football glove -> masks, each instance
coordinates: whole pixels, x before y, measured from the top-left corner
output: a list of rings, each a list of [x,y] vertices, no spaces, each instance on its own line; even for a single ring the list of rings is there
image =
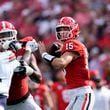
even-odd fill
[[[10,49],[14,51],[16,51],[21,48],[22,48],[21,44],[17,41],[6,41],[3,45],[3,47],[5,50]]]
[[[28,41],[26,44],[26,48],[30,48],[33,53],[34,51],[38,50],[38,43],[33,39],[32,41]]]
[[[33,74],[34,70],[29,66],[27,65],[25,66],[19,66],[15,68],[14,73],[14,74],[21,75],[25,74],[29,76]]]

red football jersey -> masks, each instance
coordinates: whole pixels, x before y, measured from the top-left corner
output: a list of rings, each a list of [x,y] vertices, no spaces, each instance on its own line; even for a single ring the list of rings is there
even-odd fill
[[[67,86],[59,83],[57,82],[53,84],[52,87],[53,93],[54,91],[57,96],[58,106],[58,110],[65,110],[66,106],[67,108],[68,102],[65,98],[65,97],[63,93],[67,88]]]
[[[45,103],[44,98],[45,100],[44,94],[46,90],[47,87],[45,86],[47,85],[41,84],[37,87],[36,91],[32,92],[32,95],[35,101],[42,109],[43,110],[45,110]]]
[[[65,42],[64,43],[62,50],[62,54],[66,52],[75,52],[79,54],[80,56],[75,60],[74,60],[69,64],[68,65],[65,69],[66,69],[66,80],[69,88],[75,88],[85,86],[89,84],[85,83],[88,81],[90,77],[88,69],[88,53],[86,48],[80,41],[76,40],[68,40]]]
[[[12,80],[10,89],[9,94],[8,102],[9,104],[15,102],[19,100],[24,96],[26,96],[27,93],[28,95],[29,88],[28,90],[27,78],[26,74],[22,75],[19,75],[19,76],[16,74],[14,74]],[[18,50],[16,54],[17,58],[21,58],[24,54],[25,53],[25,49],[21,48],[23,49]]]

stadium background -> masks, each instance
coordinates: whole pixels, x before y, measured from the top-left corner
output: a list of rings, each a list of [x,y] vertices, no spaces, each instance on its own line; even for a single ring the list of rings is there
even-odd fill
[[[110,0],[0,0],[0,20],[7,20],[12,23],[14,24],[14,25],[17,29],[19,31],[18,36],[19,39],[24,37],[27,36],[32,36],[38,41],[40,40],[46,42],[44,43],[48,46],[54,42],[55,40],[55,27],[57,23],[59,18],[63,16],[70,16],[74,18],[79,24],[81,30],[79,40],[85,44],[89,52],[89,63],[90,71],[92,75],[96,74],[100,75],[102,82],[102,86],[106,86],[109,90],[110,88]],[[43,76],[45,84],[50,88],[50,87],[56,80],[55,75],[56,75],[52,68],[46,64],[43,63],[39,54],[39,52],[35,53],[38,64]],[[32,84],[34,83],[29,81],[30,89],[37,88],[37,84]],[[101,106],[100,106],[98,110],[101,110]],[[99,106],[101,104],[101,102],[99,102]],[[110,110],[110,108],[108,109],[105,110]],[[103,97],[106,98],[106,96]],[[96,110],[98,109],[93,109]]]

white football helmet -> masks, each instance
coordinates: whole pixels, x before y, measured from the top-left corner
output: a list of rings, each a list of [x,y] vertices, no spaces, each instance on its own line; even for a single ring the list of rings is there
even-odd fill
[[[7,41],[12,41],[17,39],[17,31],[13,25],[14,24],[9,23],[11,22],[5,21],[1,21],[0,24],[0,44],[2,44]]]

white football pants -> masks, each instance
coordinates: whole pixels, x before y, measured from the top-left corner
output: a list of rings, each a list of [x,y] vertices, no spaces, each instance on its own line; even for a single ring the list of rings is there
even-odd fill
[[[19,103],[14,105],[10,105],[8,106],[8,110],[42,110],[35,102],[32,96],[33,95],[29,95],[27,99]]]

